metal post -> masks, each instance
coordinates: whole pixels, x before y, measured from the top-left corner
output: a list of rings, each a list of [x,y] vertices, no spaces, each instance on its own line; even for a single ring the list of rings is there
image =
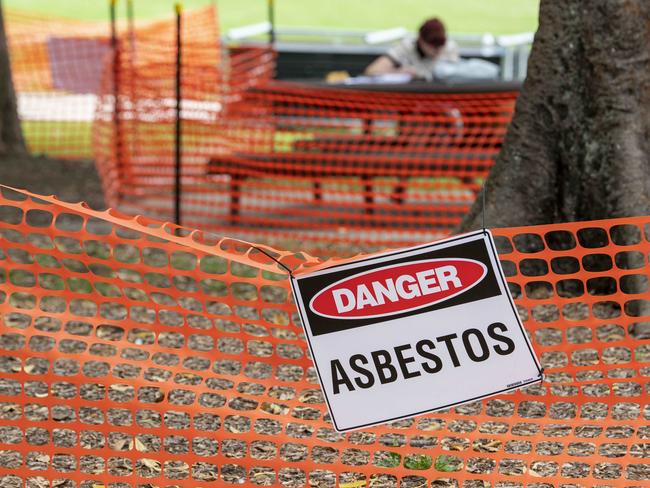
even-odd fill
[[[134,30],[134,17],[133,0],[127,0],[127,16],[129,27],[129,34],[131,42],[133,42]]]
[[[527,68],[528,60],[530,52],[530,46],[523,45],[518,48],[517,79],[520,80],[525,80],[527,73]]]
[[[127,0],[127,14],[128,26],[129,48],[129,96],[131,116],[130,119],[132,122],[130,127],[129,146],[129,159],[132,161],[139,147],[139,140],[138,129],[139,127],[137,115],[136,96],[136,71],[135,67],[136,49],[136,38],[134,20],[134,13],[133,0]]]
[[[272,48],[275,43],[276,38],[275,27],[275,17],[274,0],[268,0],[268,8],[269,30],[269,43]]]
[[[115,147],[115,157],[118,170],[118,178],[123,178],[122,169],[122,143],[121,118],[119,98],[120,92],[120,47],[117,33],[116,18],[116,0],[110,0],[111,43],[113,55],[112,63],[113,91],[114,106],[113,109],[113,116]]]
[[[514,77],[514,55],[513,48],[508,46],[509,47],[505,47],[504,54],[501,61],[502,73],[502,79],[507,81],[511,81]]]
[[[176,16],[176,104],[175,117],[176,119],[175,130],[175,221],[177,225],[181,226],[181,196],[182,192],[181,185],[181,106],[182,60],[182,50],[181,29],[182,7],[178,2],[175,6]]]

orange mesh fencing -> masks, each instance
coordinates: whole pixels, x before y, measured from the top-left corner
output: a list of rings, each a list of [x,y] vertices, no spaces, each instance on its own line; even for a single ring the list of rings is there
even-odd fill
[[[409,487],[536,487],[647,486],[650,479],[649,333],[647,317],[650,217],[494,230],[499,251],[519,311],[547,375],[541,385],[445,411],[343,435],[332,430],[284,272],[256,246],[111,212],[106,213],[2,188],[0,199],[1,299],[0,350],[0,486],[111,488],[228,486]],[[306,255],[262,249],[292,269],[319,263]]]
[[[4,11],[12,73],[18,104],[18,112],[28,149],[33,154],[45,154],[55,157],[78,159],[92,159],[91,128],[94,115],[95,99],[110,48],[108,22],[86,22],[37,16],[9,9]]]
[[[155,148],[166,146],[173,153],[170,138],[160,135],[166,132],[165,124],[174,108],[175,20],[133,22],[121,21],[117,23],[117,56],[112,45],[107,3],[107,20],[103,22],[85,22],[32,15],[8,10],[6,20],[12,70],[17,95],[19,116],[30,153],[73,159],[91,159],[96,156],[92,141],[94,122],[101,123],[115,107],[113,96],[117,91],[119,118],[124,120],[124,131],[109,138],[97,149],[100,157],[120,144],[142,144],[144,153],[150,162],[159,156]],[[215,116],[225,94],[238,92],[262,70],[272,72],[273,61],[267,50],[255,51],[224,61],[215,6],[183,13],[184,63],[186,114],[189,120],[200,122]],[[138,128],[144,131],[144,137],[137,134],[128,142],[124,133]],[[123,159],[132,157],[132,151],[114,155]]]
[[[117,73],[107,69],[103,81],[93,129],[93,143],[97,166],[103,181],[108,204],[130,213],[139,213],[167,220],[173,220],[176,139],[176,36],[175,23],[165,21],[145,29],[136,30],[135,38],[120,44]],[[228,135],[222,129],[221,119],[242,97],[242,91],[271,78],[274,67],[274,56],[267,48],[260,48],[224,56],[218,35],[218,27],[213,8],[183,13],[181,28],[181,98],[180,102],[182,171],[183,192],[187,195],[186,204],[192,206],[195,193],[215,193],[206,167],[210,157],[223,151]],[[117,91],[117,107],[114,99]]]
[[[518,94],[511,91],[480,93],[408,93],[367,91],[270,81],[243,88],[213,115],[195,122],[187,115],[182,122],[182,153],[181,224],[287,248],[331,255],[331,246],[336,243],[396,246],[429,240],[448,234],[460,221],[474,199],[499,150]],[[109,202],[129,213],[140,213],[164,220],[173,219],[174,201],[172,146],[157,144],[158,154],[144,147],[141,161],[134,157],[124,159],[121,172],[104,172]],[[101,166],[113,166],[109,154],[97,160]]]
[[[440,93],[405,93],[272,82],[276,56],[268,47],[222,46],[214,6],[182,14],[180,144],[181,163],[180,216],[181,224],[292,249],[332,255],[338,254],[337,243],[377,248],[406,245],[446,235],[456,226],[469,207],[496,157],[512,114],[517,92],[507,87],[479,93],[455,93],[449,88]],[[13,74],[15,79],[21,120],[30,152],[69,158],[95,158],[108,204],[130,214],[143,214],[162,220],[175,219],[176,91],[176,33],[174,20],[138,24],[132,29],[120,22],[116,52],[111,44],[108,22],[94,23],[40,18],[9,12],[7,18]]]

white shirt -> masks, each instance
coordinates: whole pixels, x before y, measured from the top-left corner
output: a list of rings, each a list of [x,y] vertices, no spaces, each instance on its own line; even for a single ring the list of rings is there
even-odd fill
[[[419,77],[429,81],[433,79],[433,71],[437,61],[450,61],[454,62],[459,60],[458,45],[453,41],[449,39],[435,58],[430,58],[425,56],[420,49],[417,43],[417,39],[404,39],[387,51],[386,56],[392,60],[396,67],[406,66],[413,67]]]

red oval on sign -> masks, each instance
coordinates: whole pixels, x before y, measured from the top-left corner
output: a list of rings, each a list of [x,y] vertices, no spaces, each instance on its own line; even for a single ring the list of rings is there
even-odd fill
[[[420,309],[452,298],[468,290],[480,282],[487,273],[487,267],[479,261],[457,258],[426,260],[396,264],[363,272],[341,280],[322,290],[312,298],[309,305],[312,311],[321,316],[338,319],[355,319],[383,317]]]

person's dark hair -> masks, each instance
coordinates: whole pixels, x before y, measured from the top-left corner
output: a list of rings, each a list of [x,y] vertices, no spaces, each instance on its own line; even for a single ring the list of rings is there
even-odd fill
[[[446,41],[446,33],[444,25],[438,18],[433,18],[425,21],[421,26],[419,30],[419,38],[428,44],[437,47],[441,47],[445,45]]]

